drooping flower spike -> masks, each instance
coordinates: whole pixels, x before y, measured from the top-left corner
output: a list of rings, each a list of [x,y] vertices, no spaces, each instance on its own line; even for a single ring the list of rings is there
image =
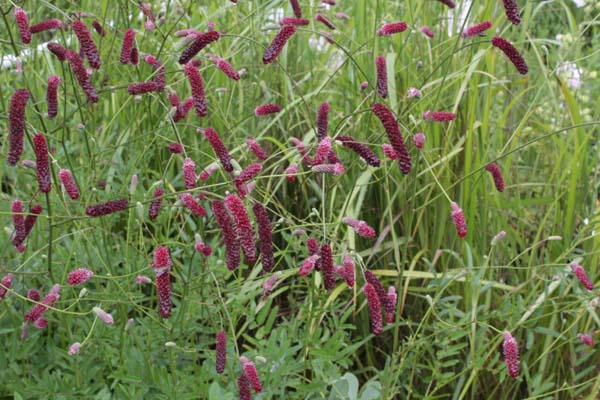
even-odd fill
[[[53,42],[49,42],[47,45],[48,50],[52,53],[57,57],[60,62],[65,61],[67,58],[67,51],[64,47],[57,43]]]
[[[219,330],[216,336],[216,373],[221,374],[224,372],[226,364],[226,359],[227,351],[226,347],[227,341],[227,336],[225,331]]]
[[[437,122],[443,122],[452,121],[456,118],[455,114],[451,112],[439,111],[435,111],[427,110],[427,111],[423,113],[423,120]]]
[[[571,263],[570,266],[572,271],[580,282],[588,291],[592,291],[594,289],[594,285],[593,283],[582,266],[576,263]]]
[[[268,158],[268,154],[267,153],[260,145],[256,140],[250,137],[246,138],[246,143],[251,152],[258,158],[263,161],[267,159]]]
[[[377,103],[372,106],[372,111],[378,118],[380,120],[386,131],[389,141],[398,157],[398,162],[402,173],[406,174],[410,173],[412,167],[410,154],[409,154],[400,130],[398,123],[390,110],[385,105]]]
[[[264,104],[256,107],[255,110],[255,115],[258,116],[265,116],[270,114],[279,113],[282,109],[281,105],[270,103],[266,104]]]
[[[25,316],[25,322],[33,323],[42,317],[42,316],[47,310],[48,306],[53,306],[55,302],[59,299],[60,285],[56,284],[50,290],[40,304],[35,304],[29,312]]]
[[[38,216],[42,213],[42,207],[38,204],[31,207],[30,210],[29,215],[26,216],[23,221],[23,226],[22,230],[16,230],[15,235],[12,240],[14,245],[18,251],[22,252],[24,250],[23,243],[33,228]]]
[[[320,14],[316,14],[315,19],[316,21],[321,23],[331,30],[335,30],[336,28],[332,21],[330,20],[326,17]]]
[[[435,35],[431,28],[428,26],[425,25],[421,27],[421,32],[425,35],[430,38],[434,38]]]
[[[62,24],[61,20],[57,19],[49,19],[44,21],[43,21],[34,25],[30,26],[30,30],[32,34],[34,34],[50,30],[60,29],[62,28]]]
[[[74,73],[79,84],[82,88],[89,102],[93,103],[97,103],[99,99],[98,95],[93,85],[90,80],[85,67],[81,58],[77,53],[69,49],[66,56],[69,63]]]
[[[471,37],[476,36],[487,30],[491,28],[493,24],[492,21],[485,21],[483,22],[467,28],[461,35],[463,38],[467,38]]]
[[[219,135],[213,128],[208,128],[204,131],[204,135],[209,142],[215,153],[219,159],[222,165],[225,170],[230,173],[234,170],[232,163],[232,158],[227,149],[224,145]]]
[[[339,176],[343,174],[345,169],[344,168],[343,164],[339,163],[334,163],[336,164],[321,164],[312,166],[311,169],[314,172],[327,174],[331,174],[335,176]]]
[[[246,183],[252,179],[262,171],[263,167],[261,163],[253,163],[240,172],[240,174],[235,178],[233,183],[237,190],[240,197],[243,199],[247,193]]]
[[[69,273],[67,277],[67,283],[72,286],[79,285],[85,283],[91,279],[94,275],[93,271],[89,269],[85,268],[78,268]]]
[[[95,313],[98,318],[106,324],[110,325],[114,325],[114,321],[113,316],[102,309],[98,307],[93,307],[92,311]]]
[[[47,83],[47,87],[46,98],[48,111],[47,116],[50,120],[57,116],[58,108],[58,99],[57,95],[58,87],[61,84],[62,80],[59,75],[51,75],[48,79]]]
[[[336,138],[336,140],[342,142],[343,146],[350,149],[360,156],[368,165],[375,167],[380,167],[380,161],[376,154],[371,151],[367,146],[361,143],[354,138],[350,136],[345,135],[341,135]]]
[[[279,55],[287,42],[296,31],[295,26],[291,24],[285,24],[279,31],[271,43],[264,52],[263,59],[263,64],[269,64],[276,60]]]
[[[196,174],[196,165],[191,158],[188,157],[184,159],[183,166],[183,173],[185,186],[186,190],[190,190],[195,188],[196,186],[197,175]]]
[[[366,283],[363,289],[365,295],[367,300],[371,322],[371,330],[374,335],[381,335],[383,328],[383,321],[381,309],[381,304],[374,288],[370,283]]]
[[[94,29],[100,36],[104,37],[106,36],[106,32],[101,24],[97,21],[93,21],[92,24],[92,26]]]
[[[505,187],[504,179],[503,178],[502,173],[498,164],[494,163],[491,163],[486,166],[486,171],[490,172],[493,178],[495,186],[498,191],[499,192],[503,192]]]
[[[184,72],[188,79],[190,84],[193,99],[193,103],[196,113],[199,117],[203,117],[207,115],[207,107],[204,89],[203,81],[197,67],[192,63],[187,63],[184,68]]]
[[[88,60],[91,67],[95,69],[99,69],[101,65],[100,55],[96,46],[85,23],[79,20],[72,22],[72,28],[79,41],[81,45],[81,49],[83,53]]]
[[[298,18],[302,18],[302,14],[301,9],[299,4],[299,0],[290,0],[290,3],[295,16]]]
[[[234,69],[232,65],[230,64],[225,60],[217,56],[213,56],[212,59],[216,67],[220,70],[227,76],[231,79],[236,81],[240,80],[240,76],[238,72]]]
[[[297,26],[305,26],[309,24],[311,22],[307,19],[299,18],[285,17],[281,19],[280,24],[283,25],[289,24]]]
[[[515,25],[519,25],[521,23],[521,19],[518,7],[517,2],[516,0],[503,0],[503,5],[505,9],[505,13],[507,18],[511,23]]]
[[[201,32],[192,34],[195,40],[184,50],[179,59],[179,64],[186,64],[197,54],[209,44],[216,41],[220,38],[220,33],[217,31],[211,31],[203,33]]]
[[[375,238],[376,234],[375,230],[364,221],[351,217],[345,217],[341,220],[344,224],[350,227],[359,235],[363,237],[370,238]]]
[[[206,215],[206,211],[203,206],[198,203],[194,197],[194,196],[189,193],[180,193],[179,197],[184,206],[190,210],[193,214],[197,216],[202,217]]]
[[[492,39],[492,45],[497,48],[500,49],[513,64],[516,68],[519,73],[523,75],[527,74],[528,70],[528,66],[523,57],[511,42],[497,36]]]
[[[379,302],[384,308],[386,310],[394,308],[395,310],[395,305],[391,303],[391,299],[385,289],[381,282],[373,272],[369,270],[365,270],[364,273],[365,279],[374,289],[377,295]]]

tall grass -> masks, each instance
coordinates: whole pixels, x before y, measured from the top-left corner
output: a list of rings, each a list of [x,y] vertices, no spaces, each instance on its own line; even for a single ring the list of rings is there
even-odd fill
[[[435,1],[342,1],[328,9],[315,0],[299,2],[310,25],[299,28],[275,63],[265,66],[260,59],[278,29],[281,16],[293,16],[289,1],[148,1],[160,21],[148,31],[135,1],[38,1],[19,2],[34,23],[50,17],[72,22],[74,12],[86,11],[88,27],[95,18],[109,32],[104,38],[93,33],[104,65],[90,76],[101,98],[97,106],[87,103],[69,67],[37,45],[49,40],[79,50],[71,29],[36,35],[29,46],[21,44],[12,14],[14,2],[1,2],[0,61],[11,65],[0,70],[0,112],[3,156],[8,152],[8,99],[17,88],[30,89],[24,158],[35,159],[30,138],[39,131],[46,135],[50,148],[54,190],[46,197],[38,193],[35,171],[21,166],[0,168],[2,217],[7,231],[13,227],[9,203],[19,197],[28,206],[39,203],[45,208],[20,255],[12,245],[9,232],[1,236],[0,272],[15,274],[14,284],[0,304],[2,348],[0,352],[0,394],[6,398],[236,398],[241,355],[255,361],[265,390],[254,398],[317,399],[516,399],[595,399],[600,391],[599,352],[580,343],[577,334],[600,330],[596,293],[586,291],[570,272],[569,262],[582,263],[591,279],[598,278],[598,124],[600,120],[597,75],[600,14],[593,4],[579,9],[570,1],[521,2],[522,25],[509,25],[499,2],[460,2],[454,11]],[[228,271],[219,229],[213,217],[197,218],[175,202],[183,191],[182,158],[191,156],[200,170],[218,159],[198,129],[214,127],[242,168],[257,160],[246,147],[245,137],[253,136],[270,153],[245,204],[264,203],[273,223],[277,285],[265,298],[261,286],[272,274],[262,274],[260,262]],[[285,179],[284,168],[300,159],[289,138],[300,138],[315,152],[317,107],[327,100],[331,105],[329,136],[350,135],[369,145],[382,158],[381,168],[372,168],[338,144],[334,147],[346,170],[342,176],[319,175],[304,166],[292,184]],[[223,37],[199,54],[210,114],[202,119],[193,114],[174,124],[166,94],[175,89],[183,100],[191,91],[178,60],[182,47],[174,32],[187,27],[205,31],[212,20]],[[307,256],[306,235],[331,244],[336,262],[349,253],[357,265],[357,284],[351,289],[341,279],[327,292],[319,272],[300,278],[298,268]],[[132,97],[126,84],[154,79],[153,69],[142,61],[137,67],[119,64],[121,41],[125,30],[133,27],[141,54],[153,54],[166,65],[167,91]],[[363,289],[365,268],[398,291],[397,318],[374,337]],[[413,159],[413,171],[406,176],[380,150],[388,138],[369,107],[382,101],[396,114]],[[136,275],[152,275],[152,253],[158,245],[171,248],[174,313],[170,319],[159,318],[155,286],[136,284]],[[30,326],[27,340],[20,340],[24,315],[35,304],[25,296],[28,289],[37,287],[43,296],[55,282],[64,285],[58,302],[46,313],[48,328],[39,331]],[[508,377],[501,353],[502,331],[511,331],[519,343],[521,373],[517,379]],[[525,55],[530,71],[523,77],[490,42],[495,33],[511,41]],[[197,189],[218,200],[236,189],[222,168]],[[118,198],[130,198],[127,211],[99,218],[85,217],[86,206]],[[61,75],[58,118],[46,120],[45,87],[49,74]],[[215,335],[221,328],[228,333],[228,360],[224,375],[215,373]],[[83,196],[74,202],[59,189],[58,168],[71,169]],[[348,215],[365,221],[378,231],[375,239],[360,238],[340,221]],[[389,98],[377,97],[375,57],[387,58]],[[85,265],[96,275],[84,288],[65,286],[68,272]],[[208,54],[216,54],[245,72],[236,83],[215,68]],[[450,200],[462,206],[470,233],[460,240],[451,219]],[[486,20],[494,22],[487,36],[461,39],[464,27]],[[381,24],[405,20],[410,30],[388,38],[375,35]],[[424,110],[452,111],[458,117],[448,124],[422,121]],[[164,186],[163,210],[155,221],[147,217],[153,191]],[[493,161],[501,166],[507,186],[498,193],[485,167]],[[328,29],[313,20],[318,11],[336,23],[331,45],[319,33]],[[266,103],[281,104],[283,112],[267,117],[255,118],[254,107]],[[583,74],[578,88],[558,65],[575,61]],[[208,258],[194,251],[194,233],[214,248]],[[97,306],[113,314],[115,325],[104,325],[91,310]],[[411,144],[417,131],[427,135],[423,151]],[[167,146],[182,142],[185,154],[171,154]],[[74,341],[83,344],[77,356],[66,353]],[[419,32],[423,24],[433,28],[433,40]],[[492,246],[491,239],[504,229],[507,238]],[[406,96],[410,87],[421,89],[421,99]],[[23,71],[15,71],[14,55],[20,55]],[[140,182],[130,191],[130,179],[136,173]],[[335,12],[344,12],[349,19],[335,19]]]

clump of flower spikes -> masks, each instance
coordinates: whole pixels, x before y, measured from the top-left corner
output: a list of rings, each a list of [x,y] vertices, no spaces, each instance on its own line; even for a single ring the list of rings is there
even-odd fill
[[[271,43],[264,52],[262,60],[264,64],[269,64],[276,60],[279,55],[290,38],[295,34],[296,30],[295,26],[291,24],[283,25]]]
[[[79,285],[85,283],[91,279],[94,275],[93,271],[89,269],[81,267],[74,270],[68,274],[67,279],[67,283],[72,286]]]
[[[492,40],[492,45],[497,48],[500,49],[513,64],[516,68],[519,73],[523,75],[527,74],[528,70],[528,66],[523,57],[515,47],[512,43],[500,37],[496,36]]]
[[[128,199],[119,199],[117,200],[113,200],[103,203],[92,205],[86,208],[86,215],[93,217],[98,217],[121,211],[125,210],[128,206]]]
[[[376,33],[380,36],[389,36],[394,34],[403,32],[407,30],[407,26],[406,22],[396,22],[392,23],[384,24]]]
[[[26,89],[17,89],[11,97],[9,108],[9,147],[7,159],[9,165],[13,166],[17,164],[22,154],[23,150],[25,123],[25,109],[31,93]]]
[[[154,254],[153,266],[156,277],[156,282],[159,307],[159,311],[162,318],[167,318],[171,316],[171,309],[172,305],[171,298],[170,271],[172,264],[169,249],[165,246],[160,246],[155,249]]]

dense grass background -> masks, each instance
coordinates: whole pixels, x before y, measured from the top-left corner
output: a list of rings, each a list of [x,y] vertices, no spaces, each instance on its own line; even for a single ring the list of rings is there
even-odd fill
[[[3,157],[7,154],[8,99],[18,87],[31,90],[24,158],[34,159],[30,139],[36,131],[46,134],[52,151],[53,189],[47,200],[38,190],[34,171],[21,166],[0,168],[2,222],[8,232],[1,236],[0,272],[16,274],[14,285],[0,305],[0,393],[7,398],[190,398],[237,399],[238,356],[255,360],[266,390],[255,398],[326,399],[595,399],[600,391],[599,351],[580,344],[576,334],[598,332],[600,325],[594,292],[587,292],[574,278],[567,264],[578,260],[593,279],[599,276],[598,155],[600,10],[593,4],[579,9],[570,1],[521,2],[522,26],[510,26],[499,2],[461,1],[452,12],[437,1],[402,1],[338,0],[338,5],[327,9],[315,0],[300,0],[306,19],[321,11],[336,23],[333,45],[319,35],[325,28],[316,22],[299,29],[277,61],[264,67],[261,56],[279,27],[279,18],[293,15],[288,1],[150,1],[154,12],[165,21],[147,32],[136,1],[28,1],[19,2],[34,23],[50,17],[72,22],[73,13],[83,11],[106,27],[107,37],[92,34],[101,51],[103,67],[91,76],[101,98],[97,105],[87,104],[69,69],[40,45],[50,39],[77,50],[76,38],[70,29],[37,35],[27,47],[20,42],[12,14],[13,2],[1,1],[0,44],[0,121]],[[183,155],[170,155],[167,145],[179,141],[201,169],[217,159],[197,128],[215,127],[242,168],[255,160],[245,145],[245,137],[254,136],[271,153],[246,204],[265,203],[273,222],[279,283],[270,296],[262,298],[261,262],[229,272],[223,263],[224,251],[214,217],[196,218],[174,203],[184,188],[181,170]],[[149,65],[123,66],[117,61],[124,29],[133,27],[141,54],[155,54],[167,67],[167,86],[186,98],[190,88],[177,61],[182,48],[173,32],[187,27],[205,31],[209,20],[225,35],[200,54],[209,107],[209,117],[171,122],[166,94],[127,95],[126,84],[152,79]],[[341,177],[321,176],[304,169],[293,184],[281,175],[289,163],[300,160],[288,138],[296,135],[314,150],[317,106],[326,100],[331,104],[330,135],[349,134],[369,144],[382,158],[381,168],[367,167],[356,155],[336,146],[347,170]],[[381,125],[368,108],[377,101],[374,58],[380,54],[387,58],[390,96],[385,102],[397,115],[414,160],[413,173],[403,177],[396,162],[385,159],[380,148],[387,140]],[[328,293],[318,273],[302,279],[296,271],[307,254],[304,236],[293,235],[298,228],[332,246],[336,259],[351,253],[357,265],[357,285],[350,289],[341,281]],[[360,269],[372,269],[387,286],[395,285],[399,299],[396,320],[378,337],[372,336]],[[168,321],[159,319],[154,286],[135,284],[137,274],[152,276],[152,251],[161,244],[172,251],[174,314]],[[20,340],[22,319],[33,303],[24,297],[30,287],[46,293],[55,282],[65,285],[57,308],[47,312],[48,328],[31,329],[27,340]],[[494,32],[513,42],[526,58],[531,72],[522,77],[490,43],[492,35],[461,40],[462,27],[492,19]],[[21,255],[10,242],[10,202],[16,198],[45,207]],[[519,342],[521,370],[518,380],[508,377],[500,352],[503,330],[510,330]],[[91,220],[84,215],[86,205],[128,196],[131,206],[129,211]],[[45,79],[53,73],[62,77],[58,118],[46,120]],[[219,328],[228,331],[229,353],[225,375],[214,373],[214,340]],[[76,203],[60,192],[56,174],[61,166],[72,169],[83,195]],[[67,273],[84,264],[96,273],[83,296],[65,283]],[[358,237],[340,222],[348,214],[367,221],[379,233],[375,241]],[[234,188],[230,179],[221,169],[200,189],[219,199]],[[240,82],[229,81],[209,60],[208,53],[217,54],[246,72]],[[450,217],[449,198],[461,204],[470,230],[466,240],[459,239]],[[159,180],[167,193],[159,219],[147,219],[148,204]],[[420,116],[427,109],[453,111],[458,119],[446,124],[425,123]],[[383,22],[407,21],[410,31],[387,38],[374,35]],[[485,166],[496,159],[508,184],[504,193],[496,192]],[[285,109],[273,117],[255,118],[254,107],[268,102],[280,103]],[[206,259],[193,251],[195,232],[213,246],[213,255]],[[114,326],[102,324],[91,311],[97,305],[114,315]],[[561,64],[574,61],[581,72],[579,87]],[[426,148],[419,152],[411,143],[416,132],[426,133]],[[84,343],[78,356],[67,355],[70,343]],[[493,248],[489,241],[503,229],[508,236]],[[435,39],[426,38],[418,29],[425,24],[433,28]],[[423,91],[420,100],[406,97],[409,86]],[[19,54],[24,71],[17,73],[13,57]],[[131,175],[139,176],[138,188],[130,192]],[[335,12],[346,12],[348,20],[335,19]],[[371,84],[365,92],[358,89],[364,80]]]

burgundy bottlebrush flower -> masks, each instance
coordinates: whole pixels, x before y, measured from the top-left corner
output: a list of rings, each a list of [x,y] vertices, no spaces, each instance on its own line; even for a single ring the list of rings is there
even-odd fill
[[[188,208],[193,214],[197,216],[202,217],[206,215],[206,211],[203,206],[200,205],[190,193],[183,193],[179,195],[180,200],[186,208]]]
[[[26,44],[30,43],[31,39],[31,32],[30,28],[27,14],[24,10],[19,7],[15,7],[14,11],[14,15],[20,35],[20,37],[23,43]]]
[[[358,235],[369,238],[372,238],[376,236],[375,230],[364,221],[351,217],[342,217],[342,222],[353,229]]]
[[[127,90],[130,95],[138,95],[153,92],[160,91],[161,89],[159,84],[154,81],[150,81],[146,82],[139,82],[133,83],[128,85]]]
[[[42,193],[49,193],[51,190],[51,186],[50,167],[48,157],[48,149],[45,137],[41,134],[36,134],[33,139],[34,149],[36,157],[36,163],[37,167],[36,171],[39,189]]]
[[[258,375],[257,370],[253,362],[242,356],[240,359],[244,373],[247,377],[253,389],[256,393],[260,393],[262,390],[262,384]]]
[[[240,244],[235,230],[234,230],[232,221],[222,201],[213,201],[211,207],[216,220],[221,229],[222,239],[226,248],[226,265],[229,270],[234,270],[240,265]]]
[[[323,279],[327,290],[332,290],[335,285],[335,272],[334,268],[331,248],[329,244],[323,244],[320,249],[321,263],[321,271],[323,275]]]
[[[168,147],[170,153],[176,154],[180,154],[183,153],[184,149],[183,145],[180,143],[170,143]]]
[[[277,272],[272,275],[263,283],[262,288],[263,289],[262,298],[266,298],[271,292],[279,280],[281,273]]]
[[[230,173],[234,170],[233,166],[231,162],[232,160],[231,156],[226,148],[223,143],[219,135],[215,130],[211,128],[207,128],[204,132],[205,137],[206,137],[225,170]]]
[[[461,35],[463,38],[467,38],[472,37],[478,35],[487,30],[491,28],[493,24],[492,21],[485,21],[483,22],[467,28]]]
[[[279,55],[283,49],[285,45],[292,35],[295,34],[296,30],[295,26],[291,24],[285,24],[279,31],[271,43],[267,48],[264,53],[263,58],[263,63],[268,64],[272,63]]]
[[[46,96],[48,111],[47,115],[49,119],[53,119],[57,114],[58,108],[58,104],[57,91],[58,87],[63,80],[57,75],[52,75],[48,78],[47,85],[47,91]]]
[[[452,217],[458,234],[460,238],[466,237],[467,233],[467,226],[462,209],[459,206],[456,202],[452,202],[451,205],[452,213]]]
[[[386,61],[384,56],[380,56],[375,59],[376,64],[377,76],[377,86],[378,94],[383,98],[387,98],[388,94],[388,83]]]
[[[49,42],[47,45],[48,50],[52,53],[57,57],[60,62],[65,61],[67,58],[67,51],[64,47],[57,43],[53,42]]]
[[[82,284],[87,282],[93,277],[94,273],[90,270],[86,268],[78,268],[68,274],[67,281],[68,284],[73,286]]]
[[[379,299],[380,304],[383,305],[386,310],[393,308],[390,303],[390,299],[387,294],[381,282],[373,272],[369,270],[365,270],[364,273],[365,279],[368,283],[372,285]]]
[[[592,291],[594,287],[593,283],[588,276],[584,268],[580,265],[575,263],[571,263],[570,266],[572,270],[576,277],[580,282],[587,290]]]
[[[219,169],[219,165],[215,162],[213,162],[203,169],[200,174],[200,179],[204,181],[205,180],[209,179],[211,175]]]
[[[98,217],[121,211],[125,210],[128,206],[128,199],[119,199],[117,200],[113,200],[103,203],[93,205],[86,208],[86,215],[93,217]]]
[[[435,111],[427,110],[427,111],[423,113],[423,120],[429,121],[440,122],[445,122],[454,120],[457,116],[455,114],[451,112],[439,111]]]
[[[378,157],[365,145],[359,142],[354,138],[350,136],[345,135],[341,135],[336,138],[336,140],[341,141],[344,147],[346,147],[350,149],[360,156],[367,164],[376,167],[380,167],[380,161]]]
[[[46,328],[48,324],[48,320],[45,318],[41,317],[39,318],[33,322],[34,327],[40,330],[44,329]]]
[[[297,26],[305,26],[309,24],[311,22],[307,19],[299,18],[286,17],[283,17],[280,22],[280,25],[284,25],[289,24]]]
[[[293,163],[288,166],[284,172],[286,176],[286,180],[289,182],[294,182],[296,178],[296,176],[298,172],[298,165],[297,163]]]
[[[67,59],[69,62],[79,84],[82,88],[88,100],[92,103],[97,103],[99,99],[95,89],[90,80],[85,67],[81,58],[77,53],[71,50],[67,50]]]
[[[152,219],[156,219],[158,216],[161,207],[162,199],[161,197],[164,195],[164,190],[161,188],[157,188],[154,193],[153,196],[153,200],[150,205],[149,210],[149,218]]]
[[[210,256],[212,254],[212,250],[211,246],[204,243],[200,235],[199,234],[195,234],[195,242],[194,249],[199,253],[206,257]]]
[[[383,144],[382,147],[383,151],[386,156],[392,160],[396,160],[398,159],[398,155],[397,154],[394,150],[392,146],[389,144]]]
[[[308,237],[306,242],[307,248],[309,252],[310,255],[319,254],[320,252],[320,248],[317,239],[316,239],[312,237]]]
[[[395,316],[397,299],[397,295],[395,287],[390,286],[388,290],[387,295],[388,300],[385,304],[386,318],[386,323],[389,324],[393,323]]]
[[[242,372],[242,373],[237,379],[239,395],[239,400],[251,400],[251,389],[250,382],[248,378],[244,372]]]
[[[202,78],[197,68],[191,63],[187,63],[184,68],[184,72],[188,79],[190,83],[194,106],[196,113],[199,117],[203,117],[207,115],[207,107]]]
[[[37,218],[42,212],[42,208],[39,204],[31,207],[30,210],[29,215],[26,216],[23,222],[23,230],[16,230],[13,239],[13,244],[17,249],[17,250],[21,252],[25,249],[22,246],[22,244],[32,230]]]
[[[323,164],[315,165],[311,167],[311,170],[315,172],[320,173],[332,174],[336,176],[343,174],[344,170],[343,164],[339,163],[334,163],[336,164]]]
[[[384,24],[376,33],[380,36],[389,36],[394,34],[403,32],[407,30],[407,24],[404,22],[394,22],[396,23],[392,23]]]
[[[241,171],[239,175],[235,178],[233,183],[237,190],[239,195],[242,200],[245,196],[247,191],[246,188],[246,183],[253,178],[259,173],[261,172],[263,167],[261,163],[253,163]]]
[[[29,91],[26,89],[17,89],[11,98],[9,108],[9,148],[7,160],[9,165],[13,166],[17,164],[23,152],[24,133],[25,127],[25,108],[30,95]]]
[[[88,60],[91,67],[95,69],[99,69],[101,65],[100,55],[87,27],[83,21],[77,20],[72,23],[72,28],[79,41],[81,45],[81,49],[83,53]]]
[[[524,75],[528,73],[528,68],[527,64],[522,56],[512,43],[500,37],[497,36],[492,39],[492,45],[495,47],[500,49],[514,65],[520,74]]]
[[[209,44],[216,41],[220,38],[220,33],[217,31],[210,31],[205,33],[200,32],[195,34],[193,34],[194,40],[182,53],[179,59],[179,64],[186,64],[199,52]]]
[[[102,26],[98,21],[93,21],[92,24],[92,26],[97,33],[101,36],[103,37],[106,36],[106,32]]]
[[[398,123],[393,114],[384,104],[377,103],[372,106],[372,111],[378,118],[380,120],[386,131],[389,141],[398,157],[398,161],[402,174],[409,174],[412,168],[410,155],[404,141]]]
[[[130,56],[130,61],[132,65],[138,65],[139,61],[139,51],[137,47],[133,47],[135,48],[132,48]]]
[[[505,9],[505,13],[507,17],[507,18],[511,23],[515,25],[519,25],[521,23],[521,19],[518,7],[516,0],[503,0],[503,4]]]
[[[275,113],[279,113],[282,109],[281,105],[269,103],[268,104],[264,104],[259,106],[255,108],[255,115],[258,116],[264,116]]]
[[[239,236],[242,250],[248,262],[255,262],[257,257],[256,252],[256,248],[254,242],[254,234],[248,214],[240,198],[232,194],[227,194],[224,201],[227,208],[230,212],[235,223]]]
[[[190,110],[192,109],[194,105],[194,101],[193,97],[190,97],[186,99],[185,98],[184,102],[176,106],[176,111],[174,116],[173,117],[173,121],[176,122],[185,118]]]
[[[56,284],[58,285],[54,285],[42,301],[41,304],[35,304],[29,312],[25,316],[25,322],[33,323],[42,317],[42,316],[46,311],[48,307],[46,306],[52,306],[59,298],[60,285]]]
[[[253,206],[253,211],[258,227],[258,236],[260,244],[260,248],[262,265],[262,269],[265,274],[271,271],[274,265],[272,230],[270,219],[264,206],[260,203],[255,203]]]
[[[504,338],[503,345],[503,352],[505,361],[508,371],[509,375],[513,378],[517,378],[519,374],[518,346],[516,339],[512,336],[510,332],[506,331],[503,334]]]
[[[162,318],[167,318],[171,316],[171,309],[172,305],[171,298],[170,270],[172,265],[169,250],[166,246],[160,246],[155,249],[154,254],[153,266],[156,278],[156,282],[159,307],[159,311]]]
[[[371,328],[374,335],[380,335],[383,330],[383,322],[381,308],[381,304],[378,297],[377,293],[374,288],[370,283],[366,283],[363,290],[367,299],[367,303],[368,303],[371,322]]]
[[[320,257],[319,254],[313,254],[303,261],[303,262],[299,270],[299,275],[302,276],[307,276],[315,267]]]
[[[593,336],[590,334],[578,334],[577,336],[583,344],[585,344],[591,347],[594,347],[594,343]]]
[[[418,149],[422,149],[425,143],[426,138],[424,134],[425,133],[418,132],[420,133],[416,133],[413,138],[413,141],[415,145]]]
[[[24,232],[25,228],[24,224],[23,207],[21,200],[15,198],[11,204],[11,209],[15,235]]]
[[[455,7],[455,3],[451,0],[437,0],[442,3],[448,7],[452,9],[456,8]]]
[[[420,28],[422,29],[420,29],[423,34],[430,38],[434,38],[434,33],[430,27],[425,25]]]
[[[127,64],[130,62],[132,50],[134,45],[135,35],[135,31],[132,29],[126,29],[122,43],[120,56],[120,60],[119,60],[121,64]]]
[[[328,115],[330,111],[330,105],[326,102],[320,104],[317,113],[317,137],[319,141],[326,137],[328,132]]]
[[[317,165],[325,163],[332,149],[332,139],[329,137],[325,137],[320,140],[319,144],[312,162],[312,165]]]
[[[220,374],[224,372],[226,364],[226,359],[227,347],[226,349],[227,341],[227,336],[225,331],[219,330],[216,336],[216,372]]]
[[[301,18],[302,16],[302,14],[301,9],[299,4],[299,0],[290,0],[290,3],[294,14],[297,18]]]
[[[320,14],[316,14],[315,19],[317,21],[321,23],[330,29],[335,30],[336,28],[332,21],[330,20],[326,17]]]
[[[110,325],[114,324],[114,320],[111,314],[98,307],[93,307],[92,311],[94,312],[99,319],[105,323]]]
[[[186,190],[190,190],[195,188],[196,186],[197,175],[196,174],[196,165],[191,158],[188,157],[183,160],[183,173],[185,186]]]
[[[490,163],[485,167],[486,171],[490,172],[493,178],[495,185],[496,189],[500,192],[503,192],[505,187],[504,179],[503,178],[502,173],[499,167],[496,163]]]
[[[174,91],[167,94],[167,98],[172,107],[178,107],[180,104],[180,99],[176,91]]]
[[[34,34],[45,31],[49,30],[58,29],[62,28],[62,22],[58,19],[49,19],[36,24],[31,26],[30,29],[31,33]]]
[[[350,287],[354,287],[355,281],[355,267],[354,263],[352,259],[349,255],[344,255],[343,260],[343,264],[335,266],[335,271],[346,283]]]
[[[255,156],[264,161],[268,158],[268,154],[266,152],[260,145],[257,141],[250,137],[246,138],[246,143],[248,147],[252,152]]]
[[[238,72],[234,69],[232,65],[230,64],[225,60],[217,56],[213,56],[212,59],[216,67],[220,70],[231,79],[236,81],[240,80],[240,76]]]
[[[12,273],[8,273],[1,279],[0,284],[0,300],[2,300],[6,295],[6,294],[12,285],[12,283],[14,276]]]
[[[28,290],[27,295],[26,295],[28,299],[39,302],[39,301],[41,297],[39,290],[35,289],[36,288],[32,288]]]

